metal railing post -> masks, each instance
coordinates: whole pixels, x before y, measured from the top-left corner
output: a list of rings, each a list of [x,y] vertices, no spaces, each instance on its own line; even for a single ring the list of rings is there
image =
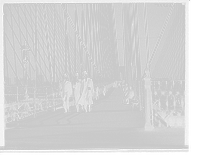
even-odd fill
[[[18,87],[17,87],[16,100],[17,106],[16,104],[17,107],[17,111],[19,109],[19,105],[18,96]]]
[[[46,113],[48,113],[48,103],[47,100],[48,102],[47,93],[47,86],[46,88]]]
[[[35,119],[36,109],[36,105],[37,107],[36,102],[36,88],[34,88],[34,117]]]
[[[151,82],[150,71],[148,67],[147,67],[145,71],[146,75],[146,77],[144,77],[144,81],[145,93],[145,122],[144,126],[145,130],[152,130],[153,128],[153,126],[151,124],[151,112],[152,104],[151,99],[152,101],[151,86]]]

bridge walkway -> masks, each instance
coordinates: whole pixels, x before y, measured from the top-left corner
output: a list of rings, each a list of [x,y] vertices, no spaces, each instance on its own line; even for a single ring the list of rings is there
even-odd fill
[[[56,110],[55,112],[50,112],[46,114],[41,114],[35,118],[31,117],[18,121],[20,122],[10,124],[5,132],[5,144],[7,149],[19,148],[32,149],[97,149],[95,148],[105,149],[109,148],[116,149],[126,148],[130,149],[139,148],[184,148],[184,128],[156,128],[152,131],[144,131],[144,124],[145,120],[142,116],[142,112],[137,109],[132,111],[130,105],[123,105],[122,103],[123,93],[121,88],[117,88],[109,91],[107,96],[99,100],[95,101],[92,107],[92,111],[88,113],[81,112],[77,113],[74,106],[70,107],[71,113],[64,113],[63,109]]]

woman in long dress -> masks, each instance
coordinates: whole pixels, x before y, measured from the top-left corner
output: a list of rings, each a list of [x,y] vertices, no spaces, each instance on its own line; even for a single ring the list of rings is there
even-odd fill
[[[80,106],[79,101],[81,94],[81,81],[78,76],[78,72],[76,75],[77,80],[76,81],[76,85],[75,83],[74,89],[75,103],[77,111],[78,113],[79,111],[79,104]]]
[[[91,78],[87,78],[87,85],[88,91],[86,92],[88,92],[86,100],[87,102],[87,104],[89,108],[90,109],[88,109],[90,113],[91,109],[91,106],[93,103],[94,87],[93,84],[93,80]]]

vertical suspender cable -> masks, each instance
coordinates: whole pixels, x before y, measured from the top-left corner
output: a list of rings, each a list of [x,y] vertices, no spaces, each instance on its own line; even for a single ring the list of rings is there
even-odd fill
[[[82,11],[81,9],[82,14],[80,15],[82,15],[81,20],[81,37],[83,42],[84,42],[83,33],[84,32],[83,27],[83,22],[84,18],[83,11],[83,2],[82,5],[82,9],[81,7]],[[86,58],[84,56],[83,53],[84,55],[83,51],[83,45],[81,48],[81,55],[83,55],[82,57],[82,61],[84,64],[85,65],[84,59]],[[84,69],[85,69],[85,68],[84,67]]]
[[[74,67],[74,74],[76,71],[76,33],[74,33],[74,43],[75,41],[74,46],[74,62],[75,60]],[[76,28],[76,24],[77,20],[76,22],[77,17],[76,12],[77,12],[76,9],[76,2],[74,5],[74,9],[75,15],[74,13],[75,17],[74,19],[75,25],[75,30]]]
[[[13,38],[12,42],[13,40],[13,46],[15,50],[15,43],[14,36],[13,23],[12,19],[13,15],[12,14],[11,19],[12,33],[12,40]],[[17,86],[18,84],[19,79],[18,81],[17,70],[16,59],[16,55],[14,51],[14,54],[13,57],[14,55],[15,67],[16,74]],[[10,10],[11,15],[12,13],[12,11]]]
[[[137,92],[136,89],[137,85],[136,80],[136,68],[135,64],[136,66],[136,61],[135,57],[136,55],[136,51],[137,47],[136,47],[134,34],[135,30],[133,24],[134,24],[133,19],[134,15],[133,17],[133,3],[131,3],[130,5],[131,9],[130,7],[131,13],[130,12],[131,18],[131,23],[132,27],[131,25],[132,29],[131,31],[132,35],[132,51],[133,49],[131,56],[131,68],[133,71],[133,83],[134,87],[133,88],[136,96],[137,96]],[[133,55],[133,59],[132,61],[132,57]],[[133,61],[133,65],[132,67],[132,63]]]
[[[37,78],[37,64],[36,66],[37,62],[37,2],[35,5],[35,80],[34,95],[34,119],[36,116],[36,92]]]
[[[149,58],[149,53],[148,40],[147,27],[147,20],[146,16],[147,18],[146,13],[146,5],[144,2],[144,13],[145,27],[146,40],[147,52],[147,63],[150,64],[149,61],[150,63]]]
[[[98,68],[98,64],[97,53],[98,53],[97,49],[97,45],[96,41],[97,37],[97,27],[95,26],[97,22],[96,21],[96,13],[95,4],[92,4],[94,15],[93,19],[94,17],[94,23],[96,23],[92,25],[94,25],[94,44],[95,54],[94,52],[95,56],[94,54],[95,58],[95,63],[97,66],[97,70]],[[97,85],[99,85],[99,78],[97,75]]]
[[[93,30],[90,31],[93,31],[93,40],[92,38],[93,42],[93,46],[92,44],[93,47],[92,58],[92,60],[94,60],[95,48],[94,44],[95,46],[94,40],[94,36],[95,38],[94,33],[95,35],[94,30],[95,32],[94,27],[94,13],[92,4],[90,4],[91,18],[92,16],[91,20],[92,18],[92,24]],[[94,68],[93,66],[93,77],[95,80],[96,81],[95,73]]]
[[[137,3],[135,3],[135,17],[136,33],[136,37],[137,41],[136,39],[137,49],[137,65],[138,75],[138,79],[139,95],[139,99],[141,103],[139,104],[140,108],[140,112],[141,110],[144,111],[142,110],[143,102],[142,90],[142,86],[141,71],[140,57],[140,53],[139,49],[140,51],[139,43],[139,39],[138,34],[139,36],[138,30],[138,26],[137,11]],[[142,112],[143,116],[144,118],[144,112]]]
[[[54,39],[53,46],[53,53],[54,55],[53,58],[54,56],[53,61],[53,77],[54,89],[55,87],[55,66],[56,52],[56,45],[55,47],[56,43],[56,6],[54,2],[54,34],[53,32],[54,36],[54,37],[53,41]]]
[[[54,96],[54,90],[52,84],[52,80],[51,65],[51,61],[49,49],[48,33],[47,24],[46,15],[45,8],[45,4],[43,4],[44,14],[45,30],[46,28],[45,32],[46,30],[46,34],[47,46],[48,57],[49,63],[49,69],[51,84],[52,93]],[[54,112],[55,110],[55,105],[54,107]]]
[[[96,24],[95,22],[96,26],[96,29],[95,27],[96,31],[96,49],[97,51],[96,56],[96,60],[97,62],[96,61],[97,66],[100,71],[101,74],[101,66],[99,60],[100,60],[99,57],[99,41],[98,30],[98,26],[97,11],[97,4],[94,4],[95,12],[95,20]],[[98,83],[101,83],[100,77],[98,75]]]
[[[27,23],[27,21],[26,14],[27,16],[26,12],[25,8],[26,10],[26,6],[24,3],[24,11],[25,21],[26,35],[26,40],[29,44],[28,37]],[[31,80],[31,66],[29,63],[29,69],[30,78]],[[28,60],[29,62],[30,64],[31,63],[30,58]],[[22,9],[22,11],[23,11],[23,10]]]
[[[94,62],[91,58],[91,57],[88,52],[84,44],[83,43],[83,42],[80,37],[73,24],[68,14],[67,13],[66,9],[64,7],[62,3],[61,5],[63,8],[64,12],[68,19],[74,30],[77,35],[77,36],[83,47],[85,51],[87,56],[89,57],[91,62],[95,68],[98,74],[102,77],[102,76],[94,63]]]
[[[64,57],[65,65],[64,70],[66,74],[67,72],[67,45],[66,47],[67,43],[67,38],[66,37],[67,29],[66,31],[67,26],[66,23],[67,25],[66,21],[67,23],[67,19],[64,12],[65,26],[65,36],[64,34],[65,38],[65,46],[64,44],[65,50],[65,56]],[[63,5],[63,7],[64,7],[64,6]]]
[[[115,22],[115,18],[114,14],[115,16],[114,11],[113,2],[112,4],[112,8],[113,16],[114,30],[115,44],[115,49],[116,47],[115,54],[116,52],[115,56],[116,55],[117,64],[117,68],[114,69],[117,69],[117,75],[118,75],[117,79],[120,80],[120,76],[119,67],[119,61],[118,57],[120,56],[118,56],[117,45],[116,33]]]
[[[87,50],[87,9],[86,12],[86,17],[85,19],[84,14],[83,10],[82,10],[83,14],[82,12],[83,16],[83,23],[84,33],[85,37],[84,35],[85,39],[85,46]],[[88,65],[88,57],[86,54],[85,57],[86,58],[85,61],[86,68],[85,68],[87,71],[89,76]],[[83,9],[83,3],[82,5],[82,9]]]
[[[91,33],[90,28],[88,27],[90,27],[89,16],[88,4],[86,4],[86,29],[88,31],[89,29],[89,36]],[[87,63],[87,68],[89,76],[91,76],[90,63],[92,62],[88,62],[88,60],[88,56],[87,59],[88,65]],[[88,25],[89,23],[89,26],[87,26]],[[86,34],[87,37],[87,32]],[[86,43],[87,43],[87,42],[86,41]],[[88,41],[88,43],[89,43],[89,42]],[[91,55],[91,52],[90,53]]]
[[[149,33],[148,28],[147,11],[147,7],[145,2],[144,4],[144,19],[145,25],[144,23],[145,35],[145,43],[147,55],[147,63],[149,60],[149,56],[150,52],[149,45],[149,34],[148,31]]]
[[[82,62],[82,59],[81,54],[82,56],[81,51],[81,47],[80,42],[78,42],[79,52],[80,59],[81,71],[82,73],[83,68],[82,64],[83,66]],[[79,34],[79,30],[78,21],[77,11],[76,9],[75,15],[77,19],[77,31]],[[76,4],[75,2],[75,6],[76,8]],[[75,32],[75,34],[76,34],[76,33]]]
[[[69,70],[70,76],[71,81],[72,81],[72,77],[71,66],[70,56],[69,51],[69,40],[67,28],[67,20],[66,23],[66,33],[67,45],[68,59]],[[67,10],[67,3],[66,5],[66,12]]]
[[[89,21],[88,19],[89,24],[89,28],[90,38],[90,54],[92,54],[93,54],[92,49],[92,37],[91,39],[92,31],[91,33],[92,29],[92,25],[91,18],[92,17],[91,14],[92,16],[91,11],[90,9],[90,15],[89,13],[88,4],[87,6],[88,13],[88,17]],[[90,76],[91,74],[93,79],[94,78],[94,74],[91,69],[91,61],[89,64]],[[92,56],[93,56],[94,55],[92,55]]]
[[[19,29],[19,35],[20,41],[20,45],[22,45],[21,33],[20,28],[20,21],[19,16],[20,18],[19,13],[19,7],[16,9],[18,9],[17,12],[18,16],[18,20],[19,24],[18,22],[19,26],[18,25]],[[23,60],[23,52],[21,50],[21,54]],[[24,69],[25,69],[23,64],[22,66],[23,71]],[[23,78],[24,76],[24,71],[21,72],[23,72]]]

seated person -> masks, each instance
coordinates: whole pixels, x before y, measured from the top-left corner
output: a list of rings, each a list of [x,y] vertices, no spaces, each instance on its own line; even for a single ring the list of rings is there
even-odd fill
[[[134,110],[135,105],[138,109],[139,99],[136,97],[134,97],[128,101],[130,102],[128,103],[132,104],[132,110]]]
[[[134,96],[134,92],[131,86],[124,92],[124,97],[122,103],[125,104],[129,104],[129,99],[132,99]]]

